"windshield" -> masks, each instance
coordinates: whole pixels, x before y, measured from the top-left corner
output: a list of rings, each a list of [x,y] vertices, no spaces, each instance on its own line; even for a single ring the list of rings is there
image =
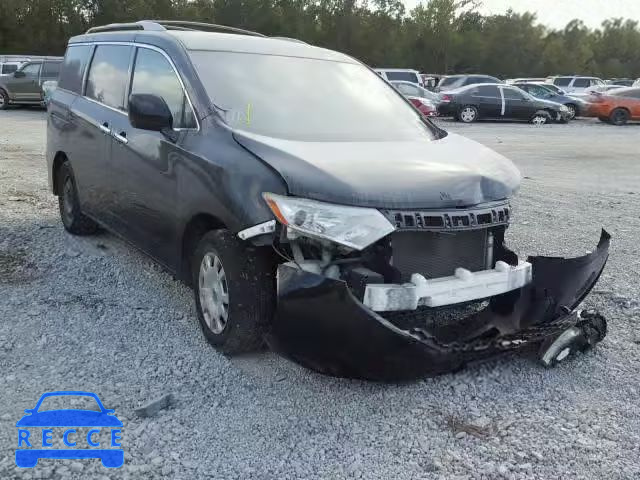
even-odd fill
[[[192,51],[191,57],[208,94],[231,127],[262,135],[293,140],[316,141],[364,141],[427,140],[435,138],[433,128],[421,120],[420,115],[386,82],[363,65],[296,57],[230,52]]]
[[[404,71],[386,71],[385,73],[388,80],[403,81],[408,81],[414,83],[418,83],[418,77],[416,73]]]

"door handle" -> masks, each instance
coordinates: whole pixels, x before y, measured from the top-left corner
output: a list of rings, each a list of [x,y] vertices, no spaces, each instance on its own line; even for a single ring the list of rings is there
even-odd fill
[[[114,138],[118,141],[123,144],[127,144],[128,142],[128,140],[126,136],[126,132],[123,131],[119,133],[120,134],[113,132],[112,134]]]
[[[111,131],[107,122],[102,123],[104,124],[99,125],[99,129],[104,133],[109,134],[111,133]]]

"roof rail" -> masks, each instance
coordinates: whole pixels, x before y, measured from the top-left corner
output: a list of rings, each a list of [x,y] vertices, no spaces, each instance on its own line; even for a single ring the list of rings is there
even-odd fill
[[[123,31],[133,30],[156,31],[178,30],[187,31],[203,31],[201,30],[223,31],[254,36],[267,37],[260,33],[239,28],[222,25],[188,21],[174,20],[144,20],[142,21],[127,23],[116,23],[103,26],[93,27],[86,32],[87,34],[104,32]]]

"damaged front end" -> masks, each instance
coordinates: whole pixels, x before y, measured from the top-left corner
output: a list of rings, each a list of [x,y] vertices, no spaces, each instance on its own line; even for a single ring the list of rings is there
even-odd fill
[[[474,208],[415,212],[380,210],[393,228],[364,248],[349,244],[342,236],[339,245],[319,235],[304,235],[304,218],[296,218],[296,207],[287,212],[288,204],[270,205],[279,221],[274,246],[287,261],[279,266],[277,274],[278,306],[269,340],[273,348],[308,368],[331,375],[372,380],[397,380],[423,377],[458,370],[467,363],[499,353],[534,346],[541,349],[541,362],[550,366],[575,351],[591,347],[606,335],[606,321],[596,312],[581,312],[576,309],[597,281],[607,261],[610,236],[603,229],[598,247],[591,253],[579,258],[530,257],[524,262],[505,246],[504,235],[510,218],[510,206],[505,202],[495,202]],[[363,223],[375,224],[375,218]]]

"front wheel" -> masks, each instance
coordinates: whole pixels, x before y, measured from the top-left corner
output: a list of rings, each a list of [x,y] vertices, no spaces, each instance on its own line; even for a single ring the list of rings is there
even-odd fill
[[[244,243],[228,230],[215,230],[204,235],[200,241],[192,258],[191,266],[198,318],[205,337],[211,344],[222,352],[229,355],[258,350],[263,343],[263,336],[271,320],[275,307],[275,283],[274,264],[272,256],[259,249]]]
[[[567,104],[566,106],[569,112],[569,117],[568,115],[569,120],[573,120],[576,117],[577,113],[577,109],[575,105],[571,104]]]
[[[467,105],[460,109],[458,116],[459,120],[465,123],[472,123],[476,121],[478,117],[478,111],[475,106]]]
[[[544,125],[547,121],[548,117],[546,113],[539,112],[534,115],[531,120],[531,123],[535,125]]]
[[[628,121],[630,116],[628,111],[624,109],[620,108],[615,108],[611,113],[609,117],[611,123],[615,125],[620,126],[625,125]]]

